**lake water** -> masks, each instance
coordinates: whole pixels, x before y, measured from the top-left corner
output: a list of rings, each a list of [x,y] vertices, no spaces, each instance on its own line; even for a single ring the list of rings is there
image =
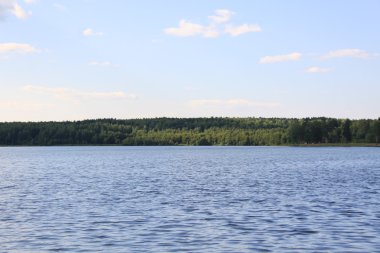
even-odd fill
[[[27,148],[0,148],[0,252],[180,252],[380,252],[380,148],[304,148],[282,147],[31,147]]]

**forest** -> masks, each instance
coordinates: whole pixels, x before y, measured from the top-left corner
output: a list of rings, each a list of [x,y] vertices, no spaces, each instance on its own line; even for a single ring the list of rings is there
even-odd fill
[[[210,118],[160,118],[119,120],[115,119],[100,119],[77,121],[53,122],[6,122],[0,123],[0,146],[29,146],[76,145],[125,145],[129,146],[158,145],[221,145],[244,146],[273,145],[309,145],[317,144],[326,145],[369,144],[378,145],[380,141],[380,119],[362,119],[358,120],[327,118],[323,117],[298,119],[294,118],[231,118],[214,117]]]

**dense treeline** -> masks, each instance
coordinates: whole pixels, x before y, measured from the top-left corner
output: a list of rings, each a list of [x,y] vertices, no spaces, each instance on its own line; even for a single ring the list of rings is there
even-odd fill
[[[376,120],[357,120],[326,118],[312,118],[296,119],[274,118],[156,118],[154,119],[133,119],[127,120],[105,119],[89,120],[69,122],[23,122],[0,123],[0,145],[276,145],[299,144],[313,144],[370,143],[380,143],[380,118]]]

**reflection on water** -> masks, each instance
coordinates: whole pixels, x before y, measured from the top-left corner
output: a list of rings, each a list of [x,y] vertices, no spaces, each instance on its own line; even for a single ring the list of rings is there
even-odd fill
[[[59,251],[66,252],[259,252],[347,252],[374,252],[380,248],[380,149],[370,148],[216,147],[51,147],[47,148],[0,148],[0,252],[42,252]]]

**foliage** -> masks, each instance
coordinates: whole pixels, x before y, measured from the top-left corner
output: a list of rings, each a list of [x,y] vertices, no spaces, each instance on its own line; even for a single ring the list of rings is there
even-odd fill
[[[20,122],[0,123],[0,145],[273,145],[334,143],[380,143],[380,120],[357,120],[326,118],[315,118],[294,119],[280,118],[165,118],[120,120],[112,119],[102,119],[67,122]]]

